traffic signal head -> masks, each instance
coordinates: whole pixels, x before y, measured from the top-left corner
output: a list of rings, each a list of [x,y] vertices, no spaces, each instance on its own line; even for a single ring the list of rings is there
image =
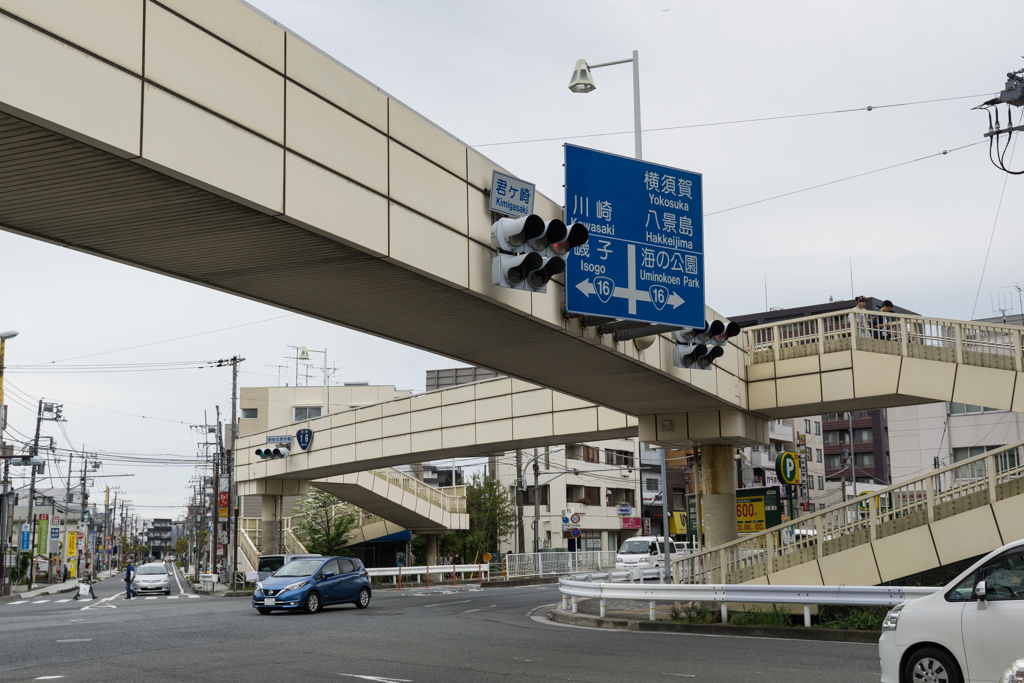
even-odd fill
[[[543,232],[538,236],[528,241],[529,248],[535,251],[542,252],[554,244],[562,242],[566,239],[568,232],[567,228],[564,222],[558,219],[554,219],[545,223]]]
[[[494,283],[504,287],[517,288],[526,288],[522,285],[526,280],[529,273],[543,267],[543,257],[534,251],[526,254],[512,255],[499,253],[492,261],[493,279]]]
[[[272,457],[276,458],[280,458],[287,457],[289,453],[289,449],[284,446],[275,446],[272,451]]]
[[[722,332],[711,337],[710,342],[718,346],[724,345],[729,339],[737,335],[740,330],[740,325],[735,322],[729,322],[724,328]]]
[[[684,328],[673,332],[673,339],[679,344],[688,345],[695,344],[694,340],[698,334],[702,334],[709,328],[709,323],[705,319],[705,323],[703,327]]]
[[[699,359],[707,355],[708,349],[706,345],[700,344],[681,344],[674,347],[673,352],[673,365],[676,367],[690,369],[695,368]]]
[[[500,219],[492,225],[491,232],[492,245],[497,249],[510,252],[523,250],[526,243],[543,235],[546,229],[546,225],[543,219],[536,215],[533,214],[514,219],[506,217]]]
[[[724,349],[719,345],[715,345],[710,348],[707,353],[696,360],[698,369],[708,369],[713,362],[724,354]]]
[[[563,256],[569,252],[572,248],[586,244],[589,238],[589,233],[586,227],[581,223],[576,223],[567,228],[567,233],[566,237],[563,241],[552,244],[551,249],[556,255]]]
[[[527,280],[529,287],[536,291],[546,291],[546,285],[552,276],[565,272],[565,262],[561,257],[542,258],[543,263],[540,267],[528,273]]]

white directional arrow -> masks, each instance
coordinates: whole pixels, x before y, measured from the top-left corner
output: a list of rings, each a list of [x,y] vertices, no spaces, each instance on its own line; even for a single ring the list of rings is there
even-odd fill
[[[587,297],[592,294],[595,294],[595,290],[593,285],[588,278],[581,282],[575,286]]]
[[[674,309],[686,302],[678,294],[673,291],[670,295],[667,302]]]

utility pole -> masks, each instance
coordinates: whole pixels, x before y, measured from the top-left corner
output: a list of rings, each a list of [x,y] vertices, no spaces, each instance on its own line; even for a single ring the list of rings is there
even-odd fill
[[[81,480],[81,507],[79,529],[84,529],[82,542],[76,543],[76,548],[77,554],[81,556],[83,561],[88,563],[89,559],[88,547],[83,548],[83,544],[87,544],[88,540],[88,526],[86,525],[87,507],[87,497],[86,486],[87,466],[88,462],[84,450],[84,443],[83,446]],[[80,561],[76,563],[76,569],[79,576],[83,575]]]
[[[517,514],[517,526],[518,552],[522,553],[525,552],[525,539],[523,513],[523,499],[522,492],[524,488],[523,484],[522,461],[522,452],[516,449],[516,479],[515,490]]]
[[[665,560],[663,567],[664,583],[668,584],[672,584],[672,551],[674,548],[670,534],[668,506],[668,484],[666,466],[666,451],[664,447],[660,449],[661,456],[660,463],[662,486],[662,520],[664,541],[663,546]]]
[[[36,464],[31,464],[31,474],[29,498],[29,504],[27,516],[27,520],[31,526],[30,554],[33,554],[35,547],[35,536],[37,524],[33,524],[33,509],[35,493],[36,469]],[[37,424],[34,439],[31,459],[37,458],[43,410],[43,402],[41,398],[38,405],[37,420]],[[34,556],[30,563],[28,574],[28,591],[32,591],[32,579],[34,574],[35,564]]]
[[[855,463],[855,451],[853,437],[852,412],[848,412],[849,424],[850,446],[850,457],[853,492],[853,497],[857,498],[858,494],[857,493],[856,470]]]
[[[63,518],[62,538],[65,542],[62,546],[61,552],[62,564],[66,562],[68,558],[66,541],[67,537],[67,533],[70,529],[70,522],[68,518],[68,513],[70,512],[71,494],[71,479],[73,464],[73,459],[74,451],[69,449],[69,458],[67,480],[65,496],[65,508]]]
[[[537,453],[538,449],[534,449],[534,458],[532,467],[534,478],[534,535],[533,552],[538,554],[540,550],[539,543],[539,474],[540,470]]]
[[[3,473],[3,487],[2,510],[3,514],[0,518],[0,596],[5,596],[9,594],[7,582],[6,569],[8,550],[8,528],[11,522],[12,511],[8,495],[8,489],[10,458],[3,457],[4,466]],[[0,440],[0,456],[6,456],[6,446]],[[0,413],[4,410],[0,401]],[[0,414],[1,423],[4,415]],[[2,368],[2,361],[0,361],[0,368]]]
[[[220,525],[220,471],[225,459],[223,444],[219,404],[216,408],[216,416],[217,420],[216,429],[216,448],[217,452],[214,481],[214,497],[215,503],[213,516],[214,538],[211,547],[214,551],[213,558],[213,571],[210,573],[219,573],[217,570],[218,556],[216,551],[220,543],[219,533]],[[227,559],[225,555],[225,565]]]
[[[237,571],[238,535],[238,522],[239,512],[236,508],[235,493],[233,477],[235,446],[238,428],[237,408],[238,394],[238,379],[239,365],[244,359],[236,355],[232,359],[231,429],[228,435],[229,445],[227,457],[228,493],[228,523],[231,527],[229,540],[232,551],[232,557],[230,566],[233,588]]]

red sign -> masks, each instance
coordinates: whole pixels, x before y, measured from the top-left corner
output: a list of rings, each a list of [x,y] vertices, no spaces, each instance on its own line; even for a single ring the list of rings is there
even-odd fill
[[[229,503],[229,492],[220,492],[219,495],[219,503],[221,508],[227,508]]]
[[[48,514],[40,514],[38,518],[39,521],[44,521],[48,520]]]
[[[642,522],[641,518],[633,517],[621,517],[622,525],[621,529],[642,529]]]
[[[84,539],[84,533],[82,532],[78,532],[77,535],[77,539],[80,541]]]

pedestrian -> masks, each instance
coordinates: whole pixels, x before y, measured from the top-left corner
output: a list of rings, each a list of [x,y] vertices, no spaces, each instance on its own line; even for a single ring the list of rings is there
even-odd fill
[[[92,601],[96,598],[92,587],[90,566],[88,562],[79,584],[79,589],[74,598],[77,601],[81,597],[88,595]]]
[[[133,582],[136,574],[134,565],[130,559],[129,559],[125,574],[124,580],[126,584],[126,599],[130,599],[134,597],[135,593],[133,586]]]
[[[854,318],[854,323],[856,327],[856,336],[860,338],[871,337],[869,327],[868,314],[861,311],[866,311],[867,299],[864,295],[856,297],[856,302]]]
[[[66,561],[63,566],[62,575],[62,582],[67,582],[69,577],[69,569],[68,564]]]
[[[892,330],[895,321],[894,318],[883,316],[874,316],[873,324],[874,330],[874,338],[879,339],[888,340],[892,340]],[[892,311],[893,305],[891,301],[886,298],[879,309],[881,313],[888,313]]]

